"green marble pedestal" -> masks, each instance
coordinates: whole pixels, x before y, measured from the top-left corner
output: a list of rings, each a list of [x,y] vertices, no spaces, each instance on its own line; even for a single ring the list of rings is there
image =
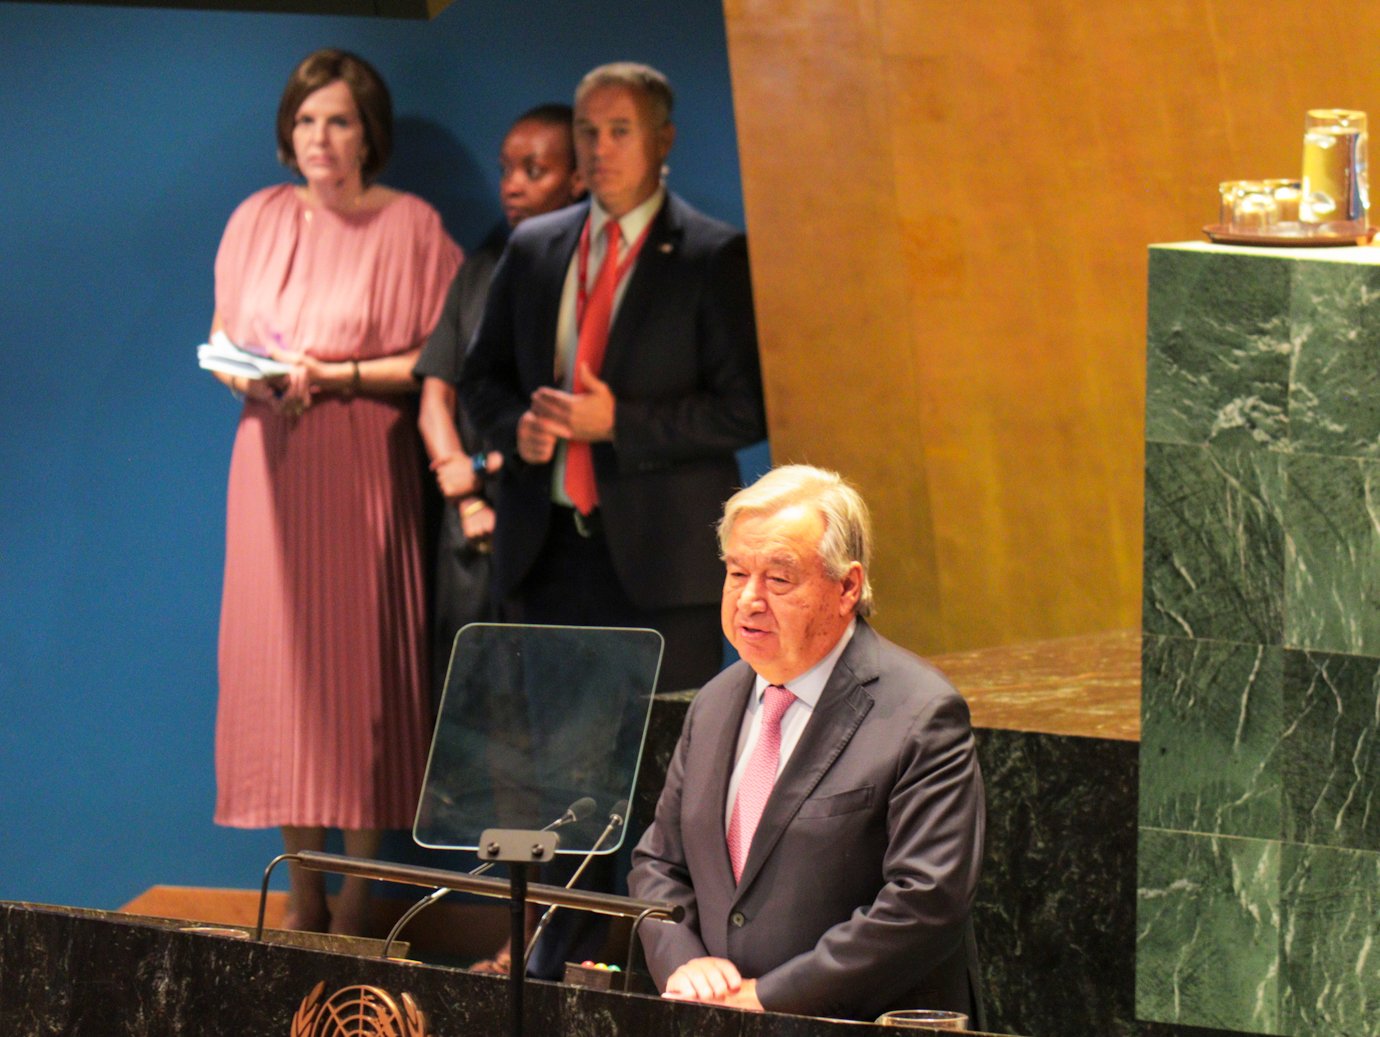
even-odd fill
[[[1191,243],[1153,247],[1150,252],[1143,623],[1143,669],[1136,1003],[1140,1019],[1267,1034],[1380,1035],[1380,248],[1253,249]]]

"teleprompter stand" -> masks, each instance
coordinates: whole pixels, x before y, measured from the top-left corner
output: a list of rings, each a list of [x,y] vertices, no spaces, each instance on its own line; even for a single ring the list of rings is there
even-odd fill
[[[487,829],[481,835],[478,854],[482,861],[507,863],[509,872],[510,924],[510,946],[514,951],[509,971],[510,1003],[510,1037],[523,1037],[523,994],[526,974],[525,957],[515,953],[526,945],[525,919],[527,896],[527,869],[529,865],[550,861],[554,856],[559,840],[557,833],[550,831]]]
[[[555,851],[557,838],[554,832],[490,829],[483,833],[477,853],[487,861],[509,863],[510,881],[437,869],[310,851],[278,855],[264,870],[255,939],[262,943],[270,876],[277,865],[287,861],[312,870],[410,885],[442,888],[510,901],[513,948],[522,948],[525,937],[525,910],[527,902],[635,919],[632,939],[636,940],[636,926],[648,918],[679,922],[685,914],[680,905],[527,882],[526,866],[548,860]],[[510,975],[511,1037],[523,1037],[522,992],[526,974],[517,955]]]

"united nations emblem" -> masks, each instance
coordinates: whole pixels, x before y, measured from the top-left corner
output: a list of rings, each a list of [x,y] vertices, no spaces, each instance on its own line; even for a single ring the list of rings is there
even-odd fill
[[[345,987],[323,1000],[325,981],[318,983],[302,1001],[293,1019],[290,1037],[430,1037],[425,1015],[410,995],[406,993],[401,995],[401,1004],[385,991],[377,987],[360,985]]]

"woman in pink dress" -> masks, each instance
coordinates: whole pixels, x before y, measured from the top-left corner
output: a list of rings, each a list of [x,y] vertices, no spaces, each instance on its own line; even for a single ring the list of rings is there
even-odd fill
[[[374,182],[391,150],[391,103],[385,83],[365,61],[347,53],[325,49],[308,56],[291,76],[277,113],[278,157],[304,181],[263,189],[242,203],[229,220],[215,263],[215,327],[237,344],[290,363],[289,374],[265,381],[218,375],[245,400],[232,454],[228,489],[226,561],[219,649],[220,694],[216,732],[217,823],[238,827],[280,827],[288,852],[323,848],[327,828],[342,828],[348,855],[375,857],[381,828],[410,828],[419,793],[431,728],[422,576],[420,447],[415,428],[413,365],[462,258],[430,205]],[[287,927],[360,934],[367,927],[368,882],[347,878],[330,914],[321,874],[292,868]]]

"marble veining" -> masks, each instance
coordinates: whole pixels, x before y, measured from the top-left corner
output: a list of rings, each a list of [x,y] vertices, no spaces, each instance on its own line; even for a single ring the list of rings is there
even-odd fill
[[[1280,842],[1210,836],[1142,827],[1140,834],[1137,930],[1136,1001],[1138,1016],[1265,1034],[1278,1033],[1279,909]]]
[[[1146,1026],[1187,1024],[1283,1035],[1380,1035],[1380,600],[1380,249],[1256,250],[1195,244],[1152,248],[1147,345],[1146,524],[1136,1010]]]
[[[1281,834],[1280,758],[1277,752],[1283,717],[1283,652],[1277,646],[1146,636],[1143,647],[1142,738],[1140,744],[1140,823],[1145,826],[1203,833],[1278,839]]]
[[[980,729],[976,734],[988,801],[987,851],[974,914],[985,979],[989,1030],[1053,1037],[1067,1033],[1094,1033],[1108,1037],[1128,1037],[1135,1032],[1133,1002],[1136,747],[1133,742]]]
[[[1290,447],[1297,452],[1337,456],[1380,457],[1380,366],[1375,362],[1380,353],[1380,270],[1373,266],[1345,266],[1300,263],[1294,268],[1291,311],[1293,359],[1289,380],[1288,413]]]
[[[1295,455],[1286,462],[1285,543],[1285,643],[1291,646],[1380,657],[1380,460]]]
[[[1191,444],[1216,443],[1240,448],[1281,444],[1288,435],[1288,378],[1292,357],[1290,279],[1292,270],[1286,261],[1262,262],[1251,256],[1229,257],[1151,250],[1147,344],[1147,439],[1153,442]]]
[[[1376,920],[1380,915],[1380,853],[1285,844],[1282,861],[1282,923],[1281,1008],[1283,1032],[1301,1037],[1324,1033],[1336,1037],[1371,1037],[1380,1032],[1380,947],[1376,946]]]
[[[1283,634],[1283,456],[1273,451],[1240,451],[1147,442],[1146,453],[1143,629],[1148,634],[1279,644]]]
[[[1324,653],[1289,651],[1286,658],[1285,715],[1287,719],[1282,745],[1285,838],[1298,843],[1372,850],[1380,849],[1380,660]]]

